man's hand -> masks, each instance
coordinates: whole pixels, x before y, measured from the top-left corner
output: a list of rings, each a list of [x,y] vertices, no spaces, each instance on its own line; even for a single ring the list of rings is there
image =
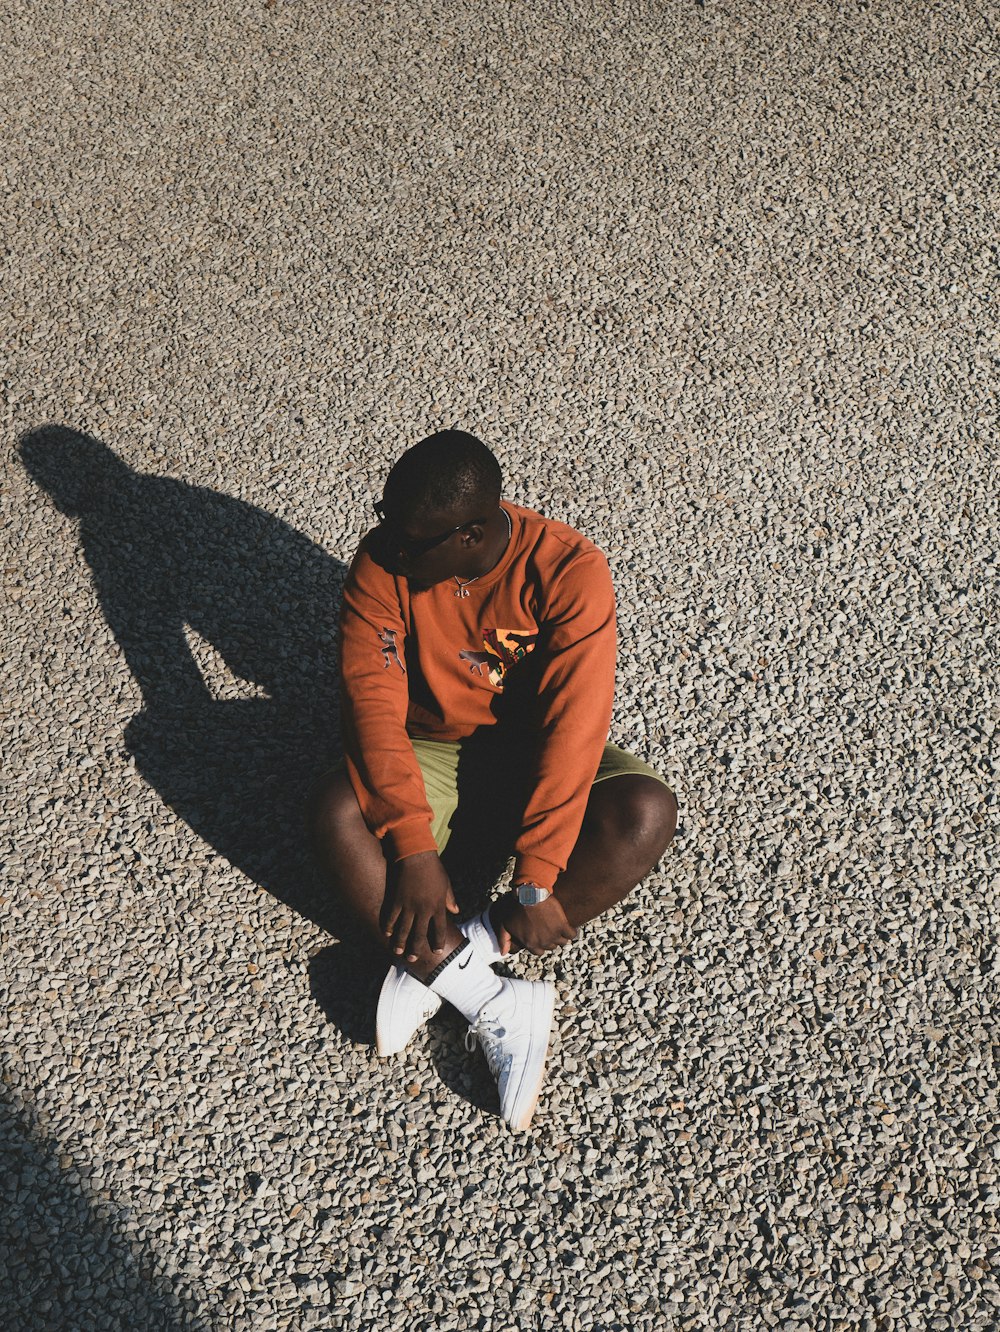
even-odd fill
[[[397,863],[390,878],[392,886],[387,892],[382,914],[382,927],[395,954],[404,955],[407,961],[417,961],[420,953],[440,953],[444,951],[449,913],[458,914],[458,909],[449,879],[437,852],[424,852],[405,858]]]
[[[553,895],[541,903],[527,907],[520,905],[514,892],[503,898],[499,906],[495,928],[502,952],[506,955],[510,950],[512,941],[518,943],[534,955],[538,956],[573,941],[577,936],[577,931],[569,922],[558,899]]]

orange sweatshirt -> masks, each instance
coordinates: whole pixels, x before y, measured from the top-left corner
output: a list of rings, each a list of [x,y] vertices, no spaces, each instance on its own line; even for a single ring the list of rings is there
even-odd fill
[[[468,598],[458,598],[454,580],[412,592],[405,578],[387,573],[366,552],[371,533],[360,544],[347,577],[341,619],[342,717],[347,770],[368,827],[389,846],[393,860],[436,849],[421,772],[409,736],[452,741],[499,722],[533,729],[537,736],[532,784],[515,848],[515,876],[551,888],[574,848],[610,725],[616,657],[615,602],[609,566],[601,550],[571,527],[504,501],[513,529],[507,548],[496,568],[468,585]]]

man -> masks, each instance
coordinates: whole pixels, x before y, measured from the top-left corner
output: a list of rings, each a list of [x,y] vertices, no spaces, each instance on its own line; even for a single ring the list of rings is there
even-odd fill
[[[663,780],[639,759],[606,742],[612,710],[616,649],[615,608],[610,569],[598,547],[566,525],[501,499],[501,468],[484,443],[451,429],[428,437],[404,453],[391,470],[375,512],[380,524],[363,539],[347,577],[341,623],[344,767],[325,780],[314,813],[317,852],[339,895],[393,959],[378,1001],[376,1038],[379,1054],[398,1053],[445,999],[464,1013],[497,1081],[502,1116],[516,1131],[528,1128],[541,1085],[554,1011],[553,984],[498,977],[491,966],[524,947],[537,956],[573,941],[579,927],[619,902],[656,864],[674,834],[677,802]],[[470,789],[469,768],[488,771],[490,816],[510,820],[515,862],[514,889],[480,916],[459,925],[457,903],[440,857]]]

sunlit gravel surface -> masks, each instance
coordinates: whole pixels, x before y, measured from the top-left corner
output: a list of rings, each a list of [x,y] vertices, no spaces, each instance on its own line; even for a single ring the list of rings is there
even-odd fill
[[[998,499],[996,437],[998,14],[988,4],[722,2],[537,5],[443,2],[121,4],[7,0],[0,46],[4,645],[0,919],[0,1324],[11,1332],[356,1329],[612,1332],[735,1329],[990,1332],[998,1327],[997,866]],[[675,845],[630,901],[559,956],[514,967],[558,983],[557,1030],[533,1132],[515,1137],[499,1121],[486,1064],[464,1051],[460,1019],[442,1013],[401,1056],[380,1063],[371,1046],[379,970],[328,902],[303,842],[306,788],[338,755],[336,620],[343,574],[397,453],[442,425],[473,430],[502,460],[508,498],[573,523],[608,552],[620,603],[620,665],[612,737],[656,764],[676,788],[682,817]],[[453,872],[470,910],[501,871],[468,856]]]

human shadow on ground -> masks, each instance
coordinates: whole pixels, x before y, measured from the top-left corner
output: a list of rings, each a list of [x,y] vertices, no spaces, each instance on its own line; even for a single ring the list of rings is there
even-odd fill
[[[124,740],[140,774],[196,833],[247,876],[297,912],[339,936],[346,924],[324,891],[305,839],[305,803],[311,780],[339,759],[336,625],[346,566],[279,518],[247,502],[171,478],[136,472],[99,440],[62,425],[47,425],[20,437],[19,452],[26,469],[62,511],[78,520],[80,540],[104,615],[142,692],[142,707],[126,727]],[[220,656],[236,680],[223,692],[257,696],[215,697],[197,663],[191,644]]]
[[[79,536],[103,613],[141,690],[142,708],[126,726],[124,740],[140,774],[200,837],[254,882],[340,940],[311,958],[310,993],[327,1018],[353,1042],[372,1043],[376,1002],[386,960],[336,904],[325,887],[306,840],[306,808],[309,789],[317,777],[340,760],[337,626],[346,566],[285,522],[247,502],[174,479],[134,471],[100,440],[64,425],[48,424],[21,436],[18,449],[25,468],[62,512],[79,520]],[[496,841],[497,791],[487,768],[484,788],[469,803],[483,818],[460,822],[444,857],[464,915],[481,908],[508,858]],[[458,1041],[454,1060],[449,1037],[437,1058],[443,1082],[480,1105],[496,1099],[485,1065],[469,1093],[469,1059]],[[221,657],[233,675],[265,696],[225,698],[213,695],[191,648],[199,639]]]
[[[0,1322],[6,1329],[29,1329],[33,1332],[62,1332],[69,1327],[85,1332],[104,1332],[111,1328],[143,1329],[147,1332],[180,1332],[180,1328],[208,1330],[209,1324],[169,1289],[165,1278],[155,1275],[153,1259],[144,1257],[120,1232],[113,1222],[100,1215],[78,1186],[66,1179],[53,1150],[29,1127],[26,1116],[0,1100]]]

